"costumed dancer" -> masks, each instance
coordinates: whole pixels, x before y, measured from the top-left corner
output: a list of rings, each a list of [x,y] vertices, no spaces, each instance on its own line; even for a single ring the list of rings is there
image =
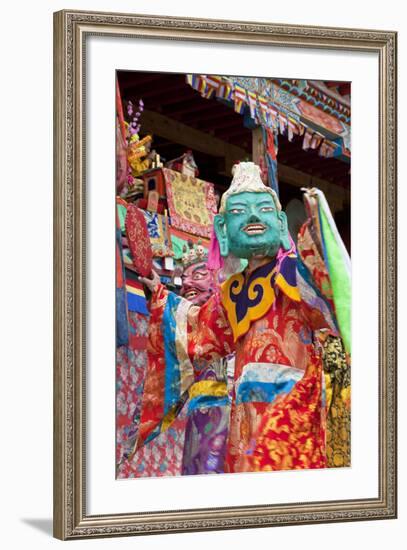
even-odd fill
[[[220,253],[227,267],[237,270],[222,285],[220,293],[215,293],[201,308],[166,290],[156,275],[141,280],[151,291],[148,356],[149,361],[144,390],[148,397],[143,403],[137,446],[143,445],[159,427],[170,421],[180,397],[193,381],[193,365],[202,360],[212,362],[235,352],[233,400],[227,445],[225,470],[231,472],[315,468],[327,467],[326,440],[326,417],[323,390],[324,383],[322,355],[315,333],[323,328],[338,336],[338,309],[340,305],[341,329],[349,326],[350,302],[343,299],[337,304],[337,293],[331,292],[329,275],[324,288],[317,286],[321,278],[313,283],[314,267],[300,262],[288,232],[286,216],[274,191],[262,183],[258,166],[249,162],[235,165],[231,185],[222,198],[219,214],[215,218],[215,231]],[[238,267],[241,259],[247,260],[247,267],[241,272]]]
[[[193,363],[194,383],[188,388],[187,415],[187,421],[185,437],[182,470],[182,474],[186,474],[223,473],[229,424],[231,399],[229,395],[227,366],[234,362],[230,357],[228,362],[224,359],[220,359],[210,362],[199,360]],[[199,242],[196,247],[189,243],[189,251],[185,249],[182,261],[184,266],[182,278],[181,296],[196,306],[201,306],[207,302],[214,293],[219,291],[215,281],[214,272],[208,269],[204,247]]]
[[[227,365],[234,365],[230,357],[229,361],[219,360],[211,363],[200,361],[194,364],[189,387],[179,398],[172,411],[136,452],[130,452],[119,465],[119,475],[126,478],[130,475],[143,476],[181,475],[219,473],[224,472],[224,465],[230,413],[231,400],[228,390]],[[218,290],[213,273],[206,267],[207,255],[205,249],[199,242],[195,247],[190,241],[184,248],[182,259],[183,266],[181,295],[197,306],[202,305]],[[150,395],[146,387],[141,401],[148,402]]]

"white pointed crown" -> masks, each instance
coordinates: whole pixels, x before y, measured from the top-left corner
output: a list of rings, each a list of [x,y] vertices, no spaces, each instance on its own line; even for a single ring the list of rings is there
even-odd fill
[[[270,193],[273,197],[277,210],[281,211],[281,204],[274,190],[264,184],[261,179],[259,166],[252,162],[241,162],[234,165],[232,169],[233,178],[229,188],[222,196],[219,211],[222,214],[225,210],[227,198],[232,195],[244,192],[265,192]]]

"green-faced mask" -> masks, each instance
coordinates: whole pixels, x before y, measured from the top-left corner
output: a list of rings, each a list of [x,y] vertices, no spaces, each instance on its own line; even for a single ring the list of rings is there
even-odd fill
[[[256,256],[262,256],[275,257],[281,245],[285,250],[290,250],[290,243],[287,225],[287,219],[285,213],[277,209],[271,194],[267,192],[243,192],[231,195],[227,198],[225,212],[215,216],[215,230],[220,248],[220,252],[223,257],[227,256],[231,253],[239,258],[249,259]]]

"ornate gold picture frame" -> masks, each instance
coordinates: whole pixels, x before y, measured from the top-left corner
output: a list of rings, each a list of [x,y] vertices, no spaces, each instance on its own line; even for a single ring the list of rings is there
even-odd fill
[[[54,462],[54,536],[61,539],[263,527],[267,526],[396,518],[397,513],[396,390],[396,52],[397,36],[395,32],[253,23],[74,11],[65,10],[54,14]],[[379,286],[375,298],[378,302],[378,372],[377,389],[379,418],[373,420],[378,429],[378,491],[375,497],[337,500],[223,507],[210,507],[171,511],[117,512],[92,516],[87,510],[87,397],[86,345],[90,327],[87,323],[87,247],[86,140],[91,137],[87,134],[85,99],[87,40],[93,35],[129,40],[137,38],[177,41],[181,44],[189,41],[210,43],[215,47],[222,44],[237,44],[242,48],[252,45],[351,52],[369,52],[376,55],[378,64],[379,130],[377,137],[379,188],[377,203],[379,223],[379,261],[377,266]]]

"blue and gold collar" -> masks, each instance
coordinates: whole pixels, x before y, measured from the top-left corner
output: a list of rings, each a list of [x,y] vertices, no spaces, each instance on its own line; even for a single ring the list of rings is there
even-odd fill
[[[297,285],[296,270],[296,254],[288,254],[278,266],[276,259],[258,268],[249,274],[239,273],[231,277],[221,285],[221,300],[230,323],[235,341],[242,336],[247,333],[252,323],[265,315],[275,302],[277,288],[294,301],[302,301]]]

